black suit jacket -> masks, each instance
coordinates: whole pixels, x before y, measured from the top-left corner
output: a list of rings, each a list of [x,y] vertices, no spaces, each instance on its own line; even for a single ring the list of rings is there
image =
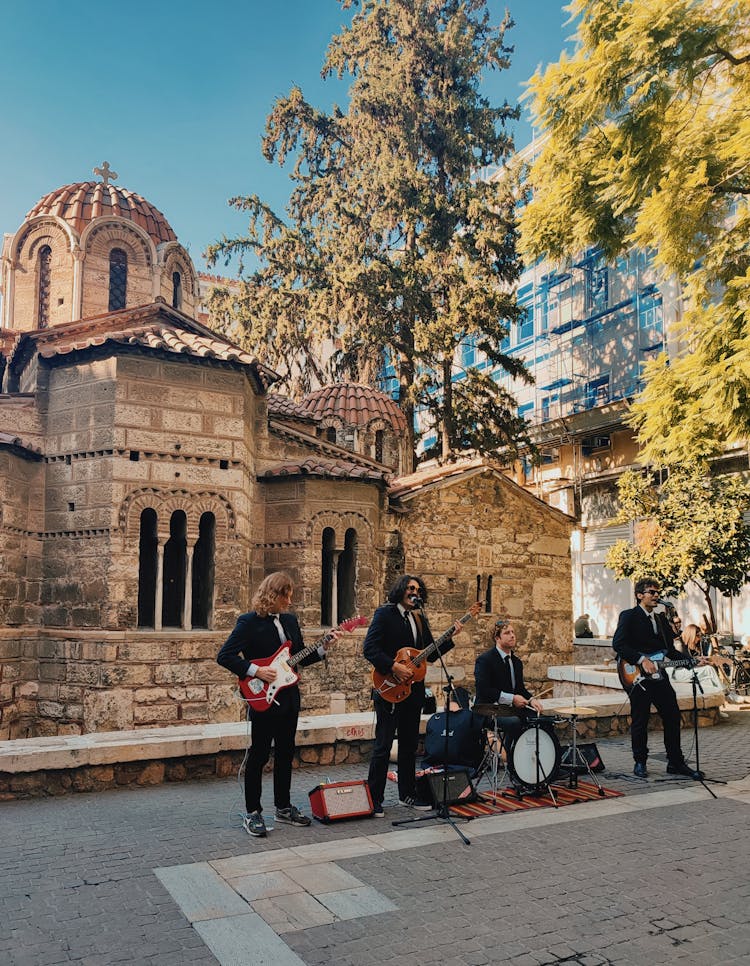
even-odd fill
[[[512,685],[509,671],[504,660],[495,646],[477,657],[475,664],[476,703],[497,703],[501,692],[521,695],[526,698],[531,698],[531,693],[525,686],[523,675],[523,665],[520,659],[514,654],[511,658],[515,677],[515,689]]]
[[[641,606],[622,611],[619,616],[617,628],[613,637],[612,646],[616,653],[628,663],[636,664],[643,655],[649,656],[663,651],[672,659],[679,659],[684,656],[675,649],[672,636],[667,630],[666,622],[661,614],[656,614],[658,631],[655,633],[650,619]]]
[[[281,646],[280,637],[272,616],[262,617],[254,611],[240,615],[234,629],[220,650],[216,661],[241,679],[245,677],[251,664],[260,659],[271,658]],[[279,615],[282,626],[291,645],[291,654],[295,654],[304,649],[304,642],[297,618],[293,614],[285,613]],[[300,696],[299,689],[296,684],[277,692],[278,705],[262,713],[267,714],[274,710],[281,712],[300,711]],[[301,662],[306,665],[320,660],[320,656],[316,653]]]
[[[418,647],[422,649],[432,643],[434,639],[428,621],[421,613],[416,620],[418,631],[422,626],[416,646],[410,626],[404,619],[396,604],[386,603],[376,610],[370,623],[363,645],[364,656],[380,674],[386,675],[390,673],[397,651],[404,647]],[[454,646],[453,641],[449,639],[441,648],[441,653],[446,653]],[[432,662],[437,659],[437,651],[427,659]]]

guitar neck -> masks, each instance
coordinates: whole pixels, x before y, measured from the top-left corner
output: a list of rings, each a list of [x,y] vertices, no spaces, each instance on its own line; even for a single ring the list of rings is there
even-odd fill
[[[300,662],[308,657],[312,656],[318,649],[321,645],[325,645],[332,639],[334,631],[332,629],[316,642],[306,647],[301,651],[292,656],[287,662],[290,667],[294,667]]]
[[[419,664],[423,660],[427,658],[433,653],[438,652],[441,647],[450,639],[454,632],[454,627],[452,627],[412,658],[412,663]],[[459,619],[458,623],[464,625],[475,616],[472,612],[468,612],[463,617]]]

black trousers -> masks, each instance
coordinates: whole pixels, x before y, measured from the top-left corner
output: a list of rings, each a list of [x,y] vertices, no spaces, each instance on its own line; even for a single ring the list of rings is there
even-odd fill
[[[665,676],[660,680],[647,680],[631,689],[630,698],[632,720],[631,729],[632,752],[635,761],[645,763],[648,756],[648,727],[652,703],[663,721],[664,743],[669,764],[680,765],[683,761],[680,739],[680,712],[674,690],[671,683]]]
[[[262,771],[269,760],[272,742],[274,749],[273,782],[274,786],[274,803],[277,808],[287,808],[291,805],[290,795],[292,771],[298,716],[298,711],[282,711],[272,708],[265,712],[251,715],[251,746],[246,763],[244,780],[245,786],[245,800],[247,812],[261,811]]]
[[[399,798],[416,797],[415,770],[421,711],[424,701],[424,686],[421,682],[414,685],[408,698],[397,704],[390,703],[376,694],[373,699],[376,717],[375,740],[368,775],[368,783],[374,805],[382,804],[384,795],[391,749],[395,734],[398,733],[398,753],[397,758]]]

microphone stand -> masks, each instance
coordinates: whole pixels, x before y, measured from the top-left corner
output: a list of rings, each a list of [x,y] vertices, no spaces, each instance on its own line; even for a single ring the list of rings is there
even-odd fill
[[[458,827],[450,814],[450,808],[448,804],[448,781],[449,777],[448,766],[451,704],[451,697],[453,693],[453,678],[449,673],[442,655],[438,649],[438,657],[448,685],[443,689],[445,693],[444,744],[442,786],[442,801],[440,806],[416,817],[394,821],[390,824],[395,827],[434,819],[449,824],[468,847],[472,843]],[[424,611],[420,600],[419,608],[424,618]]]
[[[696,772],[701,775],[700,766],[699,742],[698,731],[698,722],[697,691],[700,690],[702,696],[705,693],[698,678],[697,671],[698,666],[694,660],[691,666],[692,674],[691,678],[693,703],[692,707],[693,727],[696,766]],[[725,781],[714,779],[708,779],[704,776],[699,779],[700,782],[713,798],[717,798],[716,794],[710,789],[706,783],[708,781],[719,784],[726,784]]]

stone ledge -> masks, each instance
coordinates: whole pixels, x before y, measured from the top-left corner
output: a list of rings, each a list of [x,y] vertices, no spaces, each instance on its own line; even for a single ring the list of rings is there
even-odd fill
[[[82,735],[18,739],[0,742],[0,773],[17,774],[52,769],[72,769],[90,765],[103,765],[125,762],[188,757],[232,751],[245,751],[249,738],[248,722],[239,722],[144,729],[131,731],[99,732]],[[300,717],[296,741],[298,748],[373,740],[374,734],[374,715],[370,712],[349,714]],[[423,715],[422,732],[428,718]]]

